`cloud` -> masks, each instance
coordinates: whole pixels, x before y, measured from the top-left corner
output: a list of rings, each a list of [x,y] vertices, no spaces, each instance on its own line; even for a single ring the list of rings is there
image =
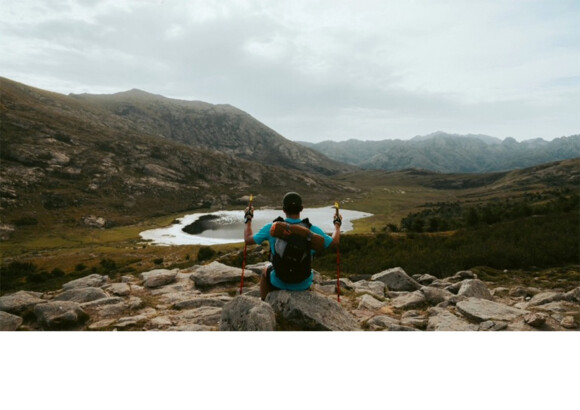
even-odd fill
[[[580,83],[577,76],[580,58],[579,6],[572,1],[531,0],[526,2],[437,0],[431,1],[279,1],[207,1],[203,0],[93,1],[84,2],[20,0],[0,9],[0,51],[3,56],[2,75],[57,92],[117,92],[135,87],[172,97],[236,105],[291,139],[312,140],[358,138],[366,139],[407,138],[441,129],[451,132],[489,133],[496,136],[521,138],[543,137],[549,139],[578,132],[580,123],[570,108],[580,104]]]

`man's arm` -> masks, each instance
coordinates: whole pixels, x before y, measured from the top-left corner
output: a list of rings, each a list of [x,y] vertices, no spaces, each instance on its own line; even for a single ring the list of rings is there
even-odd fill
[[[338,246],[340,241],[340,229],[341,225],[339,223],[335,223],[334,226],[335,226],[335,230],[332,235],[332,241],[331,246]]]
[[[253,232],[251,224],[251,220],[250,218],[246,224],[245,223],[244,237],[245,243],[250,245],[255,243],[253,236]]]

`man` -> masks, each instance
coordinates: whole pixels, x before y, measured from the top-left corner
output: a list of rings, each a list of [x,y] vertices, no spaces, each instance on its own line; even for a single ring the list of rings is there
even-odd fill
[[[261,299],[264,300],[269,292],[273,290],[282,290],[301,291],[309,289],[313,281],[313,274],[311,270],[309,277],[298,283],[290,283],[282,281],[277,275],[273,265],[269,264],[263,271],[260,283],[260,289]],[[253,216],[253,207],[250,206],[245,213],[245,227],[244,238],[246,244],[260,244],[266,240],[269,240],[271,254],[275,255],[276,251],[275,246],[275,238],[271,235],[270,230],[273,223],[267,224],[260,229],[258,233],[253,234],[251,223]],[[283,199],[283,210],[286,217],[284,221],[290,224],[300,224],[302,221],[299,214],[303,211],[302,200],[299,194],[295,192],[288,192]],[[326,235],[318,226],[310,225],[310,231],[323,237],[324,239],[324,248],[328,248],[332,245],[338,245],[340,240],[340,229],[342,216],[336,215],[333,221],[335,229],[332,236]]]

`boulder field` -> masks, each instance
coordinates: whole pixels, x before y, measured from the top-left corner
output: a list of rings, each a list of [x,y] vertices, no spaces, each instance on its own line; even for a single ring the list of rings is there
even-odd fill
[[[443,279],[427,275],[409,275],[399,267],[380,272],[365,280],[341,279],[341,302],[337,302],[336,281],[315,273],[315,283],[308,292],[273,291],[263,302],[259,297],[259,274],[265,264],[259,264],[246,267],[243,293],[239,294],[241,269],[213,262],[206,265],[197,265],[187,269],[158,269],[135,276],[127,275],[114,282],[106,275],[94,274],[68,282],[57,291],[41,292],[20,291],[0,297],[0,331],[40,331],[44,330],[101,331],[122,330],[145,331],[300,331],[304,330],[319,331],[559,331],[580,330],[580,287],[567,291],[544,290],[533,287],[497,287],[482,281],[472,271],[462,271]]]

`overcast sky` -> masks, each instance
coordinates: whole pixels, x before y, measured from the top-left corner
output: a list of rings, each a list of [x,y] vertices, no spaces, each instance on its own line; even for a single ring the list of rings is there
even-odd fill
[[[291,140],[311,141],[356,139],[406,139],[440,130],[458,134],[478,133],[503,138],[510,136],[520,140],[539,137],[547,140],[580,132],[580,0],[456,0],[395,1],[293,0],[289,1],[121,0],[0,0],[0,75],[33,86],[62,93],[113,93],[135,88],[174,98],[231,104],[243,110]]]

